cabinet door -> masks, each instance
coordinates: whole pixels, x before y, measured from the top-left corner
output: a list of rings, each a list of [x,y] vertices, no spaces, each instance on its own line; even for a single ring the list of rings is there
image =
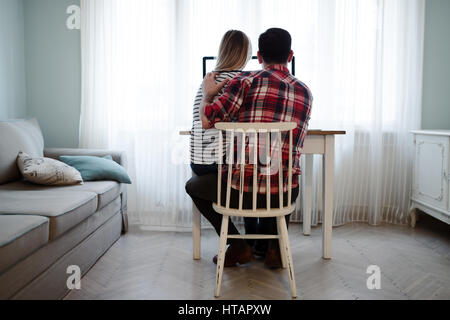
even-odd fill
[[[416,146],[415,153],[414,185],[413,196],[419,200],[445,210],[448,210],[449,204],[449,191],[448,182],[446,176],[448,167],[449,151],[449,136],[417,135],[415,141]]]

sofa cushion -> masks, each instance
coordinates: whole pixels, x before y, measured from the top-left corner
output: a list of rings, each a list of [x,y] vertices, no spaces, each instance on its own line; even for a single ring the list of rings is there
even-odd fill
[[[21,175],[17,166],[16,161],[19,152],[22,151],[33,157],[43,157],[44,141],[40,128],[36,120],[30,120],[0,121],[0,184],[1,184],[20,179]]]
[[[96,193],[98,196],[98,206],[97,211],[103,208],[120,195],[121,189],[120,184],[114,181],[93,181],[91,182],[86,182],[82,185],[69,186],[63,187],[58,187],[58,189],[70,190],[75,191],[87,191]]]
[[[49,239],[52,240],[58,237],[82,221],[90,216],[97,210],[98,202],[96,193],[81,191],[77,192],[62,190],[38,190],[28,191],[0,190],[0,214],[19,215],[36,215],[48,217],[50,219],[49,234]]]
[[[46,190],[59,191],[82,191],[93,192],[98,195],[98,203],[97,210],[102,209],[117,197],[121,192],[121,185],[114,181],[100,181],[86,182],[82,185],[66,186],[40,186],[24,181],[16,181],[4,185],[0,185],[0,190],[29,191],[42,191]]]
[[[84,181],[92,181],[113,180],[121,183],[130,184],[132,183],[125,169],[119,164],[114,161],[110,155],[109,155],[102,158],[94,156],[60,156],[61,161],[77,169],[81,174]]]
[[[49,238],[49,219],[41,216],[19,215],[0,215],[0,274],[4,271],[32,253],[47,243]]]

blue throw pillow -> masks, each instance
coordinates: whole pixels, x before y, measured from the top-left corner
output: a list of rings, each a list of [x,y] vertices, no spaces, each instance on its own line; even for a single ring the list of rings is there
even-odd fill
[[[118,182],[127,184],[131,184],[131,181],[125,169],[120,165],[114,161],[113,161],[111,156],[107,156],[102,158],[93,156],[60,156],[60,160],[68,165],[73,167],[77,169],[81,174],[83,181],[113,180]]]

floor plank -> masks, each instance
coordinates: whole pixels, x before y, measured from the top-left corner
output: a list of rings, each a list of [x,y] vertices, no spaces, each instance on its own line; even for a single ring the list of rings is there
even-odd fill
[[[289,232],[293,255],[297,288],[299,299],[450,299],[450,227],[434,218],[423,216],[415,228],[394,225],[370,226],[364,223],[349,224],[333,230],[332,261],[321,260],[321,228],[313,228],[310,237],[304,237],[301,232],[301,225],[291,224]],[[91,269],[81,280],[81,289],[70,292],[64,299],[154,299],[199,300],[214,299],[215,267],[211,260],[218,248],[218,238],[212,230],[202,231],[202,260],[193,261],[191,233],[159,232],[145,230],[133,225],[128,233],[120,238]],[[265,268],[262,260],[256,260],[246,265],[225,269],[220,299],[240,300],[245,299],[291,299],[287,275],[285,270],[270,270]],[[366,284],[367,276],[366,270],[369,265],[378,265],[381,269],[381,290],[369,290]]]

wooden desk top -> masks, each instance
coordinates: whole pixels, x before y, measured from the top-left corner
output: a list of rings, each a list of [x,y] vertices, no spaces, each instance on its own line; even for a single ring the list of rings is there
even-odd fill
[[[307,135],[315,136],[330,135],[345,135],[346,133],[346,131],[336,130],[308,130]]]
[[[313,129],[315,130],[308,130],[307,136],[317,136],[336,135],[345,135],[346,133],[346,131],[334,130],[336,131],[330,130],[319,130]],[[191,135],[191,131],[180,131],[179,135],[186,136]]]

